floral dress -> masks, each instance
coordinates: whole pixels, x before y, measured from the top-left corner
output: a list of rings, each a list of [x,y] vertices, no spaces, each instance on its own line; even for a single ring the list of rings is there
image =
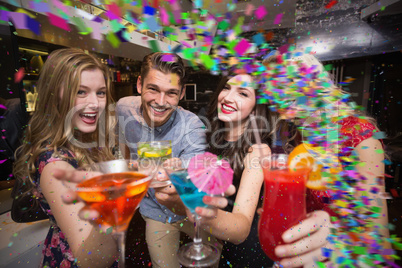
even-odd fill
[[[59,149],[56,155],[52,149],[41,153],[35,163],[37,170],[34,178],[39,195],[39,199],[41,207],[47,214],[50,220],[51,226],[45,240],[42,253],[43,255],[40,267],[51,267],[70,268],[78,267],[75,259],[64,235],[58,226],[54,217],[50,209],[50,207],[41,190],[40,185],[40,176],[45,166],[49,163],[56,161],[66,161],[75,168],[78,168],[78,163],[75,159],[74,155],[71,151],[64,149]]]
[[[40,187],[40,176],[45,166],[49,163],[57,161],[66,161],[75,168],[78,168],[78,163],[74,154],[70,150],[64,149],[58,149],[57,154],[53,150],[49,150],[40,154],[35,164],[37,171],[34,179],[37,186],[38,195],[41,207],[47,214],[50,220],[51,226],[44,242],[42,254],[43,255],[40,267],[78,268],[76,259],[75,259],[65,236],[58,226],[47,201],[44,196]],[[118,267],[117,261],[115,261],[112,267]]]

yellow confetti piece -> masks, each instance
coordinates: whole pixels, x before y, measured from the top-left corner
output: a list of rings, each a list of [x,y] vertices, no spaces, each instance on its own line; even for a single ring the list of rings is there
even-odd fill
[[[179,77],[175,74],[171,74],[171,81],[172,85],[178,85],[179,81]]]
[[[344,201],[338,200],[335,202],[336,205],[340,207],[345,207],[343,208],[347,207],[348,203]]]
[[[134,25],[130,25],[126,28],[129,33],[130,33],[136,30],[136,27]]]
[[[35,19],[36,17],[36,16],[24,9],[20,8],[18,8],[15,12],[19,13],[23,13],[29,16],[30,18]]]

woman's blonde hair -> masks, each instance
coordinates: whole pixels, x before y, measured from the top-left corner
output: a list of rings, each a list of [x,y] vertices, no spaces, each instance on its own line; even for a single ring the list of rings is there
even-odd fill
[[[53,150],[57,154],[58,149],[63,147],[73,152],[77,158],[79,165],[114,158],[111,149],[114,144],[114,133],[115,117],[113,111],[109,105],[113,102],[111,95],[112,86],[109,72],[106,66],[102,64],[92,55],[86,53],[80,49],[69,48],[54,51],[50,54],[41,71],[37,85],[38,98],[35,106],[35,110],[27,126],[22,144],[15,153],[16,159],[13,170],[19,187],[14,187],[13,195],[22,194],[28,194],[35,186],[33,179],[36,171],[35,162],[40,154],[48,150]],[[69,116],[74,109],[75,101],[81,82],[81,73],[86,70],[99,70],[103,73],[106,85],[106,107],[104,111],[99,117],[96,131],[76,137],[77,131],[73,129],[71,122],[67,122]],[[89,148],[83,148],[76,142],[96,142]]]

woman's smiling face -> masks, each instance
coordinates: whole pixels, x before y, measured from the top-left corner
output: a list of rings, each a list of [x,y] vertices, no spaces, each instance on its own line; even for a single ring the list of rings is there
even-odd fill
[[[253,110],[256,104],[255,90],[252,85],[253,85],[253,81],[251,76],[246,74],[238,75],[231,78],[226,84],[224,88],[221,92],[218,97],[218,103],[217,107],[218,111],[218,119],[226,123],[244,124]]]

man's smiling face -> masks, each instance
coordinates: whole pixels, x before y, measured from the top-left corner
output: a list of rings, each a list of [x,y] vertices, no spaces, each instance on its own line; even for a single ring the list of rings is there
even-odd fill
[[[168,121],[174,110],[177,106],[179,102],[184,96],[184,91],[179,83],[179,77],[177,74],[169,73],[164,73],[155,69],[151,68],[145,78],[139,77],[137,81],[137,90],[141,95],[141,99],[144,119],[149,126],[153,127],[157,127],[161,126]]]

